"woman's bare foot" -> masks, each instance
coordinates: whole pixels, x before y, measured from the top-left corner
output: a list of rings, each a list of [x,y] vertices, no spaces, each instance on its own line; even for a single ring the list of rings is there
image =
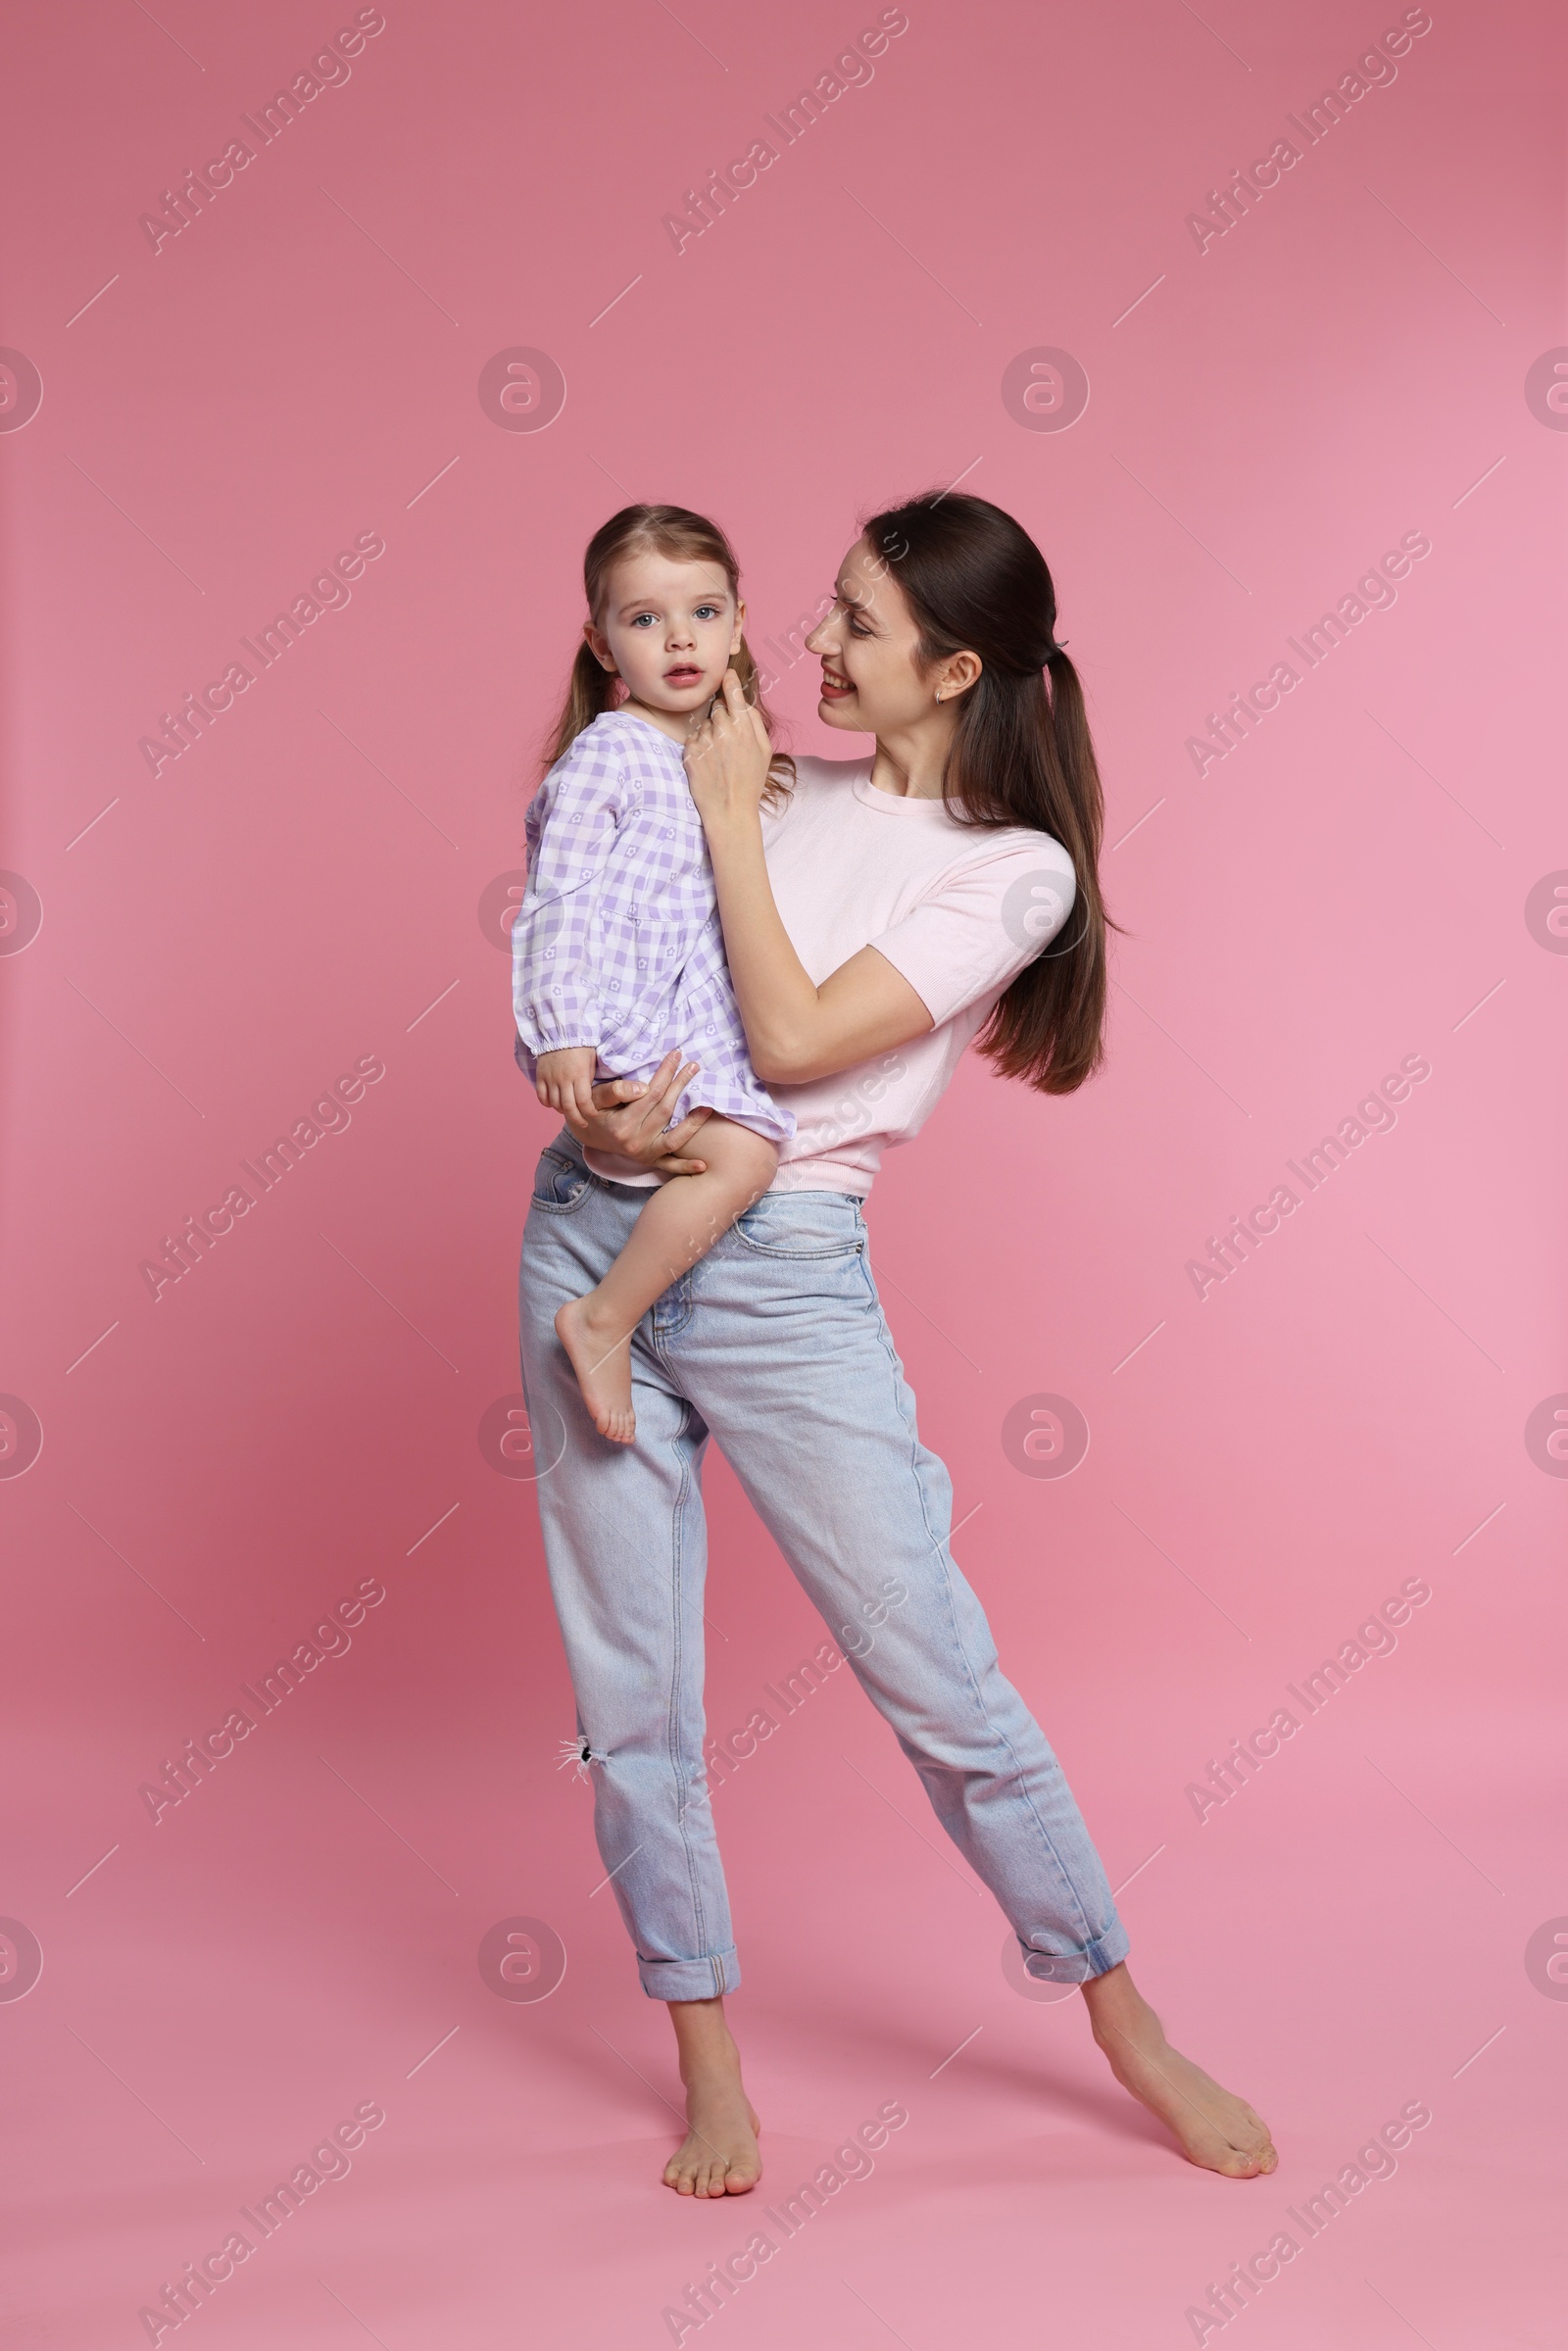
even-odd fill
[[[1248,2103],[1226,2090],[1167,2043],[1158,2017],[1138,1992],[1123,1963],[1083,1985],[1094,2033],[1118,2082],[1168,2128],[1191,2162],[1229,2177],[1251,2178],[1273,2172],[1279,2160],[1266,2126]]]
[[[662,2180],[682,2195],[710,2196],[748,2193],[761,2177],[761,2163],[757,2134],[761,2125],[743,2087],[738,2050],[724,2019],[722,1998],[668,2004],[677,2038],[682,2079],[687,2090],[688,2136],[663,2170]]]
[[[617,1333],[611,1319],[595,1311],[593,1292],[563,1306],[555,1317],[555,1329],[567,1352],[588,1409],[600,1434],[613,1443],[632,1444],[635,1433],[635,1416],[633,1411],[629,1334]]]

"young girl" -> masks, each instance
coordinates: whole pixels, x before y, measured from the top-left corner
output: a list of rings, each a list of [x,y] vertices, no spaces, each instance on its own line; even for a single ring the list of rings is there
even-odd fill
[[[693,1056],[699,1071],[676,1115],[704,1108],[703,1173],[671,1176],[651,1199],[615,1261],[594,1289],[561,1308],[554,1321],[598,1432],[612,1443],[631,1444],[635,1432],[629,1339],[644,1314],[768,1187],[795,1119],[774,1104],[753,1072],[728,969],[705,836],[687,782],[682,749],[731,668],[752,689],[756,670],[743,634],[737,563],[725,535],[710,520],[674,506],[641,504],[616,513],[592,538],[583,561],[588,616],[545,779],[525,817],[529,878],[514,933],[517,1053],[543,1102],[565,1116],[589,1113],[596,1082],[649,1079],[671,1048]]]

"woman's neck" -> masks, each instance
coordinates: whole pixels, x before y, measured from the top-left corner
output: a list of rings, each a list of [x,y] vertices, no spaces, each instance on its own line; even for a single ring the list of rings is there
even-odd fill
[[[871,786],[894,797],[941,800],[948,758],[957,719],[956,710],[947,709],[932,712],[906,729],[877,737],[870,780]]]

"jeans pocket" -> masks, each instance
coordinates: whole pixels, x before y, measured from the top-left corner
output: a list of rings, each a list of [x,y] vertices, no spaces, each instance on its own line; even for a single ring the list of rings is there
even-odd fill
[[[846,1258],[863,1253],[866,1237],[858,1195],[825,1192],[778,1193],[767,1193],[737,1219],[733,1230],[744,1249],[767,1258]]]
[[[593,1182],[592,1175],[577,1155],[553,1145],[543,1151],[534,1174],[531,1206],[551,1214],[567,1214],[580,1205]]]

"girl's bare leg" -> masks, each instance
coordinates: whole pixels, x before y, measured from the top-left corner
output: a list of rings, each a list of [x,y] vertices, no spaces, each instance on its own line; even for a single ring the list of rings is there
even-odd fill
[[[727,2025],[721,1996],[704,2000],[667,2003],[677,2041],[681,2078],[685,2086],[689,2129],[685,2141],[665,2167],[662,2180],[683,2195],[710,2196],[745,2193],[757,2184],[762,2167],[757,2141],[760,2120],[747,2098],[741,2077],[739,2054]]]
[[[768,1187],[777,1166],[777,1148],[750,1129],[715,1114],[702,1128],[702,1154],[708,1163],[704,1174],[670,1177],[643,1207],[629,1240],[605,1278],[585,1296],[564,1305],[556,1316],[556,1329],[569,1356],[587,1406],[602,1437],[628,1445],[636,1433],[631,1392],[630,1338],[639,1321],[666,1288],[710,1249],[735,1220]]]

